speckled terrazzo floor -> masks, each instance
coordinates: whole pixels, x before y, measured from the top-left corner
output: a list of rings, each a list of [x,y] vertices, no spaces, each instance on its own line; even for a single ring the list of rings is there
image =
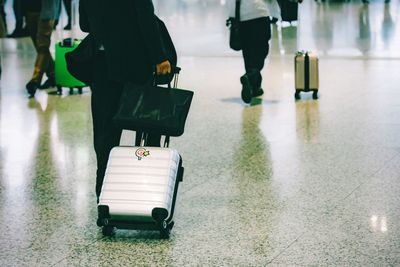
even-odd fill
[[[183,70],[179,85],[196,93],[184,136],[171,140],[171,145],[179,150],[184,159],[185,177],[180,189],[174,227],[170,240],[159,240],[156,232],[118,231],[113,238],[103,237],[95,223],[96,211],[94,191],[95,163],[92,141],[89,89],[82,94],[55,96],[54,89],[38,92],[34,99],[28,99],[24,89],[33,64],[34,51],[29,39],[3,40],[1,53],[3,69],[0,85],[0,266],[349,266],[400,266],[400,75],[400,6],[397,0],[387,4],[377,0],[368,5],[353,1],[349,3],[307,1],[301,6],[299,27],[274,26],[271,53],[263,72],[265,95],[248,106],[241,103],[239,78],[243,71],[240,55],[227,49],[227,32],[224,25],[225,13],[223,1],[194,1],[160,0],[154,2],[158,13],[164,18],[175,40]],[[313,100],[308,94],[296,103],[293,98],[293,54],[298,49],[314,49],[320,56],[320,100]],[[121,143],[132,143],[133,134],[125,131]]]

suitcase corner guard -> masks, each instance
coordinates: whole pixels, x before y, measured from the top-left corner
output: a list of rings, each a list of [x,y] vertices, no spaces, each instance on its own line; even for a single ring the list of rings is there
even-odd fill
[[[165,220],[168,216],[169,214],[167,209],[163,208],[154,208],[152,211],[152,218],[157,222],[161,222]]]

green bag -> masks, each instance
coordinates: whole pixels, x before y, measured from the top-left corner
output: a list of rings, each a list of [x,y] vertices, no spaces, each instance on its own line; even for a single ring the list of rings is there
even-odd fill
[[[55,76],[57,88],[58,93],[61,93],[62,87],[70,88],[71,91],[74,88],[78,88],[80,93],[82,93],[82,88],[87,86],[86,84],[80,81],[71,75],[68,71],[66,61],[65,54],[76,49],[80,42],[80,40],[74,40],[72,44],[70,40],[66,39],[62,42],[57,42],[55,49]]]

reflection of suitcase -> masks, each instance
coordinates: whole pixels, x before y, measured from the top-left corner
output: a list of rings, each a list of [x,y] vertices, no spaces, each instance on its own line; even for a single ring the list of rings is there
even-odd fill
[[[286,21],[290,22],[293,21],[297,21],[298,17],[298,3],[297,1],[287,0],[278,0],[278,3],[281,10],[281,15],[282,21]]]
[[[303,91],[307,92],[312,91],[313,93],[313,99],[317,99],[318,97],[319,78],[318,69],[318,59],[317,55],[311,52],[297,52],[295,59],[295,86],[296,90],[295,97],[296,99],[300,99],[300,92]]]
[[[71,38],[65,40],[62,42],[57,42],[55,50],[55,76],[57,89],[57,93],[60,94],[62,93],[62,88],[65,87],[70,88],[70,93],[72,93],[74,88],[78,88],[80,95],[82,92],[82,88],[86,86],[86,85],[72,76],[67,69],[66,61],[65,56],[66,53],[74,50],[78,45],[80,41],[75,39],[71,44]]]
[[[122,229],[153,230],[159,230],[161,238],[168,238],[171,230],[174,224],[173,217],[179,181],[182,181],[183,175],[182,159],[175,149],[143,146],[144,147],[115,147],[111,151],[105,176],[99,201],[98,208],[99,217],[97,222],[98,226],[103,226],[103,235],[112,235],[114,227]]]

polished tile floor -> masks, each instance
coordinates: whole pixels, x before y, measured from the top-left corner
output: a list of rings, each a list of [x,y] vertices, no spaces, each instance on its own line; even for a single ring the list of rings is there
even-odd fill
[[[186,173],[179,194],[175,227],[169,240],[159,240],[156,232],[117,231],[114,238],[104,238],[95,223],[96,210],[94,190],[95,166],[92,138],[89,89],[85,89],[83,94],[70,95],[66,89],[61,97],[54,94],[55,89],[38,92],[35,98],[29,100],[23,88],[31,73],[35,53],[29,39],[3,40],[1,53],[3,69],[0,86],[0,266],[400,266],[400,3],[395,0],[386,5],[383,0],[374,0],[367,6],[358,1],[305,1],[300,8],[300,18],[297,27],[284,24],[273,26],[270,55],[263,70],[265,95],[248,106],[241,102],[239,77],[244,72],[240,54],[229,50],[227,44],[225,0],[154,0],[157,11],[166,22],[176,43],[181,68],[180,87],[195,90],[195,97],[185,133],[181,138],[173,138],[171,143],[183,156]],[[293,55],[297,49],[312,49],[320,55],[320,99],[315,101],[306,93],[301,101],[294,102]],[[121,142],[126,145],[132,143],[133,133],[125,132]]]

